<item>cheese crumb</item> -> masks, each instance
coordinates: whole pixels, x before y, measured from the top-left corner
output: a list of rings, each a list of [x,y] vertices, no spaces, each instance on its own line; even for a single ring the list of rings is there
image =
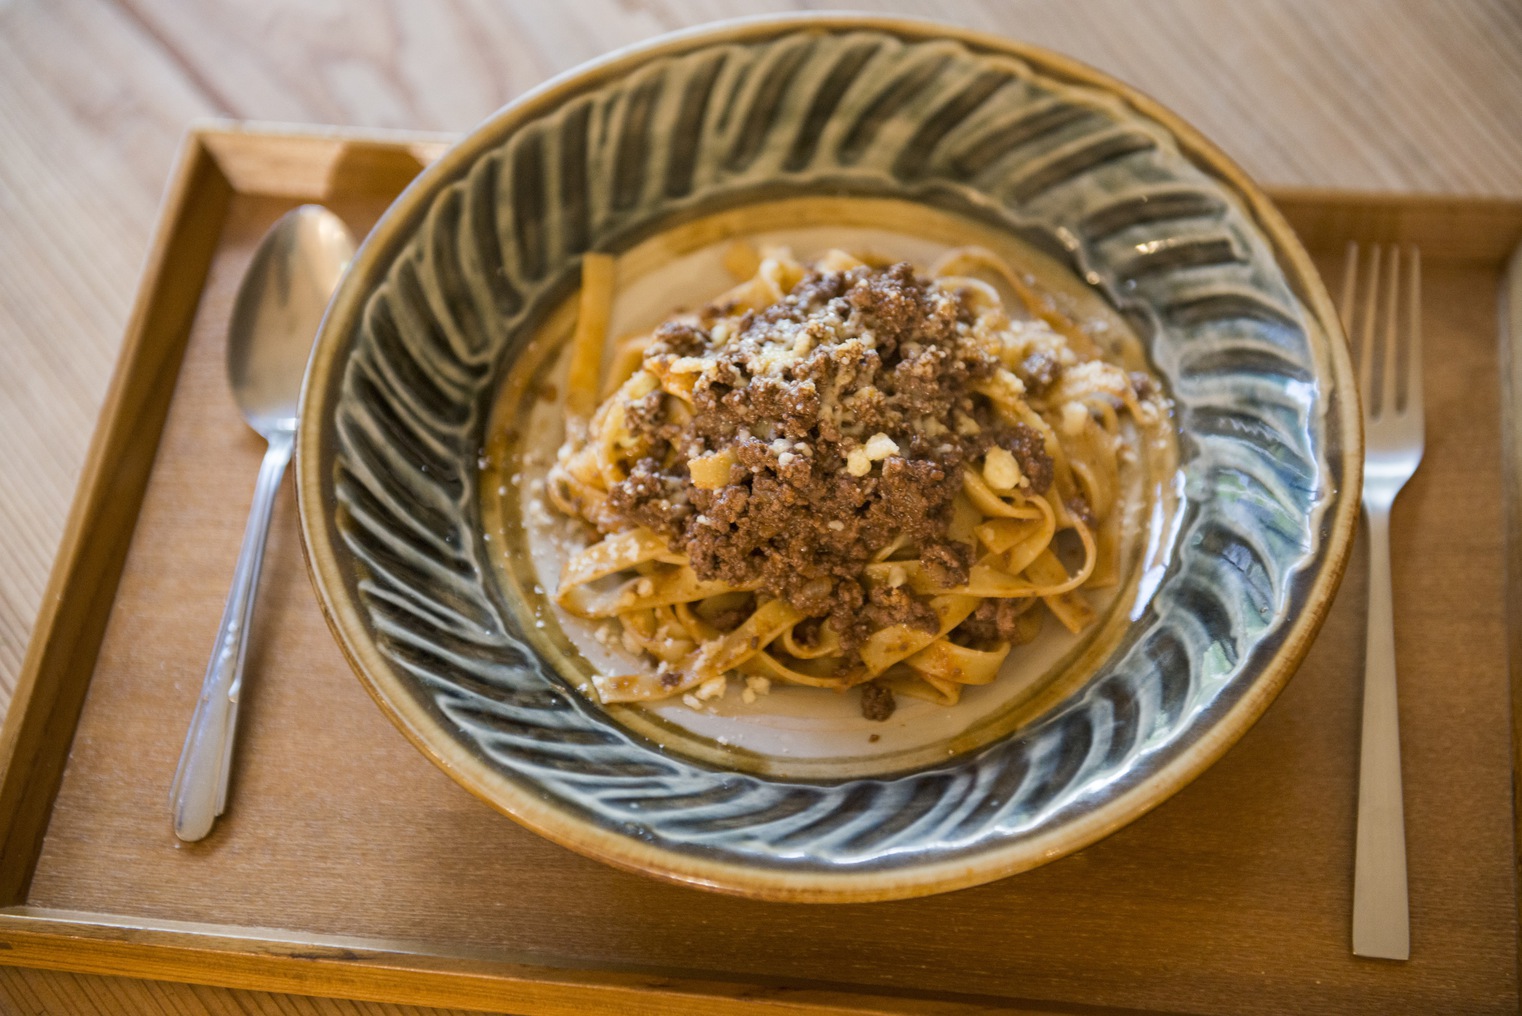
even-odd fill
[[[865,446],[865,452],[870,461],[880,461],[898,453],[900,446],[884,433],[879,432],[870,437]]]
[[[998,492],[1011,490],[1018,485],[1021,479],[1021,471],[1019,465],[1009,451],[1002,447],[995,445],[988,450],[984,458],[983,477],[990,487]]]
[[[858,477],[867,475],[871,470],[871,461],[864,447],[855,447],[847,454],[846,470],[850,475]]]
[[[698,710],[702,708],[702,704],[698,698],[693,694],[689,692],[682,696],[682,700],[690,709]]]
[[[745,677],[746,690],[752,692],[756,695],[764,695],[770,692],[771,682],[767,677],[756,675]]]
[[[722,698],[727,690],[727,676],[720,674],[708,679],[700,684],[695,694],[700,701],[705,701],[716,698]]]

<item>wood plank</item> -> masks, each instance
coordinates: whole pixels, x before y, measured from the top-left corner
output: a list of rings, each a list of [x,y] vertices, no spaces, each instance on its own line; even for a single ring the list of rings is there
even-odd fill
[[[237,987],[254,984],[404,1004],[438,1002],[484,1010],[506,1006],[526,1016],[574,1016],[592,1010],[659,1016],[699,1016],[752,1013],[761,1016],[970,1016],[974,1013],[1005,1012],[1034,1016],[1095,1013],[1093,1007],[907,990],[889,995],[796,980],[745,982],[675,973],[627,971],[595,964],[557,969],[520,964],[489,949],[460,950],[450,955],[419,954],[400,943],[368,943],[341,935],[296,942],[279,938],[279,932],[263,932],[264,937],[221,938],[216,928],[160,922],[80,923],[91,916],[37,911],[22,916],[0,915],[5,941],[15,960],[36,968],[63,967],[87,973],[132,969],[169,981],[210,981],[218,986]],[[46,929],[55,921],[68,922],[71,937],[63,941]],[[1140,1012],[1106,1007],[1111,1016],[1142,1016]]]
[[[1191,121],[1258,177],[1282,184],[1507,194],[1522,193],[1516,98],[1522,91],[1515,50],[1522,37],[1515,7],[1507,4],[1291,0],[1245,5],[1176,0],[1148,3],[1145,16],[1126,0],[1105,0],[1077,5],[968,0],[964,2],[870,4],[883,13],[920,14],[1053,47],[1137,85]],[[461,131],[510,98],[547,77],[620,46],[700,22],[803,7],[780,0],[709,0],[691,3],[474,4],[443,9],[402,4],[330,7],[313,16],[299,0],[249,7],[229,1],[189,6],[180,0],[133,0],[131,7],[180,57],[233,102],[228,114],[247,118]]]
[[[211,128],[202,131],[200,137],[235,191],[308,201],[380,198],[390,201],[425,167],[445,151],[458,135],[416,132],[382,132],[345,128],[313,128],[283,136],[260,124],[215,122]]]
[[[1505,508],[1506,556],[1506,612],[1509,637],[1509,662],[1512,693],[1513,759],[1514,772],[1522,771],[1522,246],[1507,259],[1501,282],[1498,312],[1501,319],[1501,333],[1499,337],[1499,371],[1502,399],[1503,496]],[[1522,870],[1522,781],[1514,781],[1513,809],[1519,832],[1519,870]],[[1519,898],[1519,920],[1522,920],[1522,898]]]
[[[409,1005],[307,997],[267,992],[204,987],[173,982],[148,981],[38,969],[11,969],[0,980],[0,1012],[30,1016],[89,1013],[93,1016],[263,1016],[467,1016],[468,1010],[423,1008]]]
[[[1522,205],[1515,201],[1466,197],[1427,196],[1401,192],[1361,195],[1356,205],[1339,200],[1340,192],[1323,188],[1275,188],[1274,201],[1307,247],[1316,248],[1357,236],[1364,243],[1420,242],[1427,256],[1493,266],[1506,260],[1522,241]]]

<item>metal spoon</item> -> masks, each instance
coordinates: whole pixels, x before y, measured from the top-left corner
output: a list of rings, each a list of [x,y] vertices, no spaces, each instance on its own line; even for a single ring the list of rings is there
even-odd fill
[[[206,836],[225,807],[248,635],[274,499],[294,449],[300,390],[311,346],[331,294],[354,253],[354,239],[342,221],[325,208],[306,204],[284,215],[264,237],[239,288],[228,332],[228,374],[234,396],[247,423],[268,441],[234,575],[209,664],[171,790],[174,832],[181,840],[194,841]]]

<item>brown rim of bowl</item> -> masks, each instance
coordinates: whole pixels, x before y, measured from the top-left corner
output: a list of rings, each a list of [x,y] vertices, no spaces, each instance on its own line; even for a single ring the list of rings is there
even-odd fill
[[[558,75],[498,110],[420,174],[392,204],[365,240],[322,322],[305,381],[298,439],[296,481],[302,543],[309,572],[325,617],[345,656],[372,698],[412,743],[474,795],[540,836],[614,867],[746,897],[795,902],[862,902],[908,898],[964,888],[1018,873],[1087,847],[1147,813],[1205,771],[1233,745],[1271,704],[1305,656],[1326,615],[1350,554],[1362,475],[1362,424],[1356,392],[1349,353],[1335,308],[1312,262],[1279,211],[1243,170],[1187,123],[1136,89],[1068,57],[992,35],[915,18],[822,13],[744,18],[687,29],[619,50]],[[1232,189],[1270,242],[1289,284],[1328,337],[1333,407],[1343,440],[1342,481],[1305,606],[1283,635],[1283,644],[1250,689],[1200,739],[1139,786],[1056,829],[975,856],[886,871],[802,874],[680,854],[599,828],[522,789],[452,739],[416,704],[370,640],[354,603],[334,593],[344,587],[323,498],[322,458],[335,374],[372,285],[436,195],[513,129],[554,108],[564,99],[656,58],[715,43],[758,41],[809,28],[827,31],[874,30],[913,40],[951,39],[978,51],[1013,56],[1053,80],[1105,90],[1170,132],[1190,162]]]

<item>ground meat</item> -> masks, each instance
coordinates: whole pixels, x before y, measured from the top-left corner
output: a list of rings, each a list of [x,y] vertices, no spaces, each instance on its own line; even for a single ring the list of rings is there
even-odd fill
[[[685,477],[667,472],[656,459],[646,458],[637,462],[626,480],[611,487],[606,507],[609,513],[617,519],[667,534],[680,532],[692,514],[692,507],[688,500]]]
[[[983,642],[1006,642],[1017,641],[1020,635],[1018,619],[1031,605],[1028,599],[987,599],[982,601],[973,613],[960,624],[956,630],[957,634],[972,640]]]
[[[910,264],[900,263],[882,271],[865,273],[846,294],[852,308],[872,317],[879,348],[885,357],[893,356],[904,344],[944,343],[951,337],[950,330],[956,323],[955,302],[935,299],[928,294],[925,285],[915,278]]]
[[[948,588],[966,585],[969,579],[971,552],[967,545],[950,541],[935,543],[927,543],[922,547],[919,560],[932,580],[940,587]]]
[[[1035,352],[1026,357],[1014,370],[1015,375],[1022,381],[1028,394],[1039,398],[1060,378],[1062,369],[1058,360],[1052,354],[1045,352]]]
[[[861,686],[860,704],[863,717],[872,721],[882,722],[890,719],[896,709],[896,701],[890,689],[873,681]]]
[[[680,319],[664,323],[655,330],[648,352],[655,355],[669,354],[680,357],[694,355],[702,351],[708,345],[709,337],[705,329],[689,321]]]
[[[1034,427],[1018,422],[1012,426],[999,425],[984,434],[979,449],[979,454],[996,445],[1010,452],[1020,467],[1022,475],[1030,481],[1032,491],[1038,494],[1044,493],[1049,489],[1054,477],[1054,463],[1046,448],[1045,439]]]
[[[912,460],[893,455],[885,461],[874,501],[868,507],[866,524],[873,529],[874,542],[879,547],[886,545],[894,534],[901,534],[915,543],[944,533],[952,500],[962,485],[960,463],[953,460],[944,464],[934,460]]]
[[[928,603],[916,597],[906,588],[877,587],[870,590],[864,613],[872,630],[898,625],[921,630],[933,634],[938,633],[940,625],[938,616]]]
[[[895,540],[916,547],[928,574],[941,586],[965,584],[972,549],[947,539],[953,499],[961,488],[963,463],[976,460],[993,442],[1010,450],[1037,493],[1051,485],[1052,463],[1038,431],[1005,423],[972,388],[999,368],[995,356],[968,336],[969,313],[959,297],[915,276],[909,265],[808,273],[781,302],[730,321],[722,337],[711,333],[721,311],[713,308],[658,329],[644,359],[657,370],[683,356],[705,359],[692,390],[693,413],[674,424],[667,399],[646,396],[625,417],[643,460],[609,491],[605,515],[651,528],[687,554],[699,578],[754,587],[832,625],[848,651],[884,622],[934,630],[939,625],[926,599],[905,589],[869,591],[862,582],[864,567]],[[711,490],[692,486],[687,460],[722,451],[736,456],[729,484]],[[954,412],[971,418],[976,428],[949,429]]]

